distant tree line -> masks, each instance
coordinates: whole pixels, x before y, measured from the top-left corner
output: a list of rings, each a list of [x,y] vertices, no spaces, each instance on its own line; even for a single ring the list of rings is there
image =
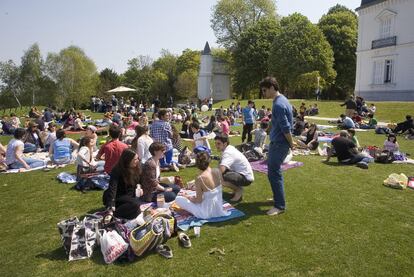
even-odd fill
[[[212,50],[213,55],[226,61],[230,72],[233,95],[239,98],[259,98],[258,83],[266,75],[273,75],[278,78],[283,92],[292,98],[312,98],[319,85],[324,99],[337,99],[353,93],[355,83],[357,32],[357,17],[354,12],[341,5],[334,6],[319,20],[318,24],[313,24],[303,15],[297,13],[281,18],[276,12],[276,6],[273,0],[220,0],[213,8],[211,25],[222,48]],[[139,100],[147,101],[152,99],[157,95],[164,101],[171,95],[175,100],[196,97],[197,83],[201,51],[185,49],[179,56],[163,49],[159,58],[155,60],[148,56],[143,55],[129,59],[127,70],[120,75],[108,67],[98,73],[96,65],[80,47],[70,46],[57,53],[49,53],[43,58],[37,42],[26,50],[18,66],[14,61],[0,61],[0,108],[33,105],[55,105],[61,107],[81,107],[87,105],[91,96],[110,97],[107,91],[121,85],[129,86],[138,90],[130,95]]]

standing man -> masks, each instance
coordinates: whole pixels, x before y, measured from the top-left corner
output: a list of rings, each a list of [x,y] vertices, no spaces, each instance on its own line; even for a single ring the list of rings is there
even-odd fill
[[[281,167],[282,164],[288,154],[289,150],[294,147],[291,131],[292,131],[293,121],[292,107],[287,98],[279,92],[279,86],[276,79],[273,77],[267,77],[261,81],[259,85],[264,97],[267,98],[274,98],[273,103],[271,120],[270,141],[268,157],[268,177],[273,193],[274,207],[267,211],[267,215],[277,215],[284,212],[286,208],[285,203],[284,182]]]
[[[213,98],[211,95],[208,101],[208,106],[210,112],[212,110],[213,102]]]
[[[242,142],[243,143],[244,143],[247,134],[247,142],[251,142],[252,141],[252,137],[251,132],[253,130],[253,126],[255,122],[257,115],[256,111],[253,107],[254,103],[253,101],[249,100],[248,105],[244,108],[242,113],[243,123]]]

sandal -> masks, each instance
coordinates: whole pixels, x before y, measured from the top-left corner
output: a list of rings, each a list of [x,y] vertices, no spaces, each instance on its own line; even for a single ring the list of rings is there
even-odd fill
[[[190,239],[188,235],[184,233],[180,233],[178,236],[178,239],[181,246],[185,248],[190,248],[192,245]]]
[[[162,256],[168,259],[169,259],[173,257],[173,255],[172,251],[170,247],[166,245],[161,244],[156,247],[156,252]]]

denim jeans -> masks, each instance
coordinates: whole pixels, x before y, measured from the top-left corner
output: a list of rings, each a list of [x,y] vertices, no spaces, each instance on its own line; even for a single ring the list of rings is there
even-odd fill
[[[286,209],[285,204],[284,181],[281,168],[282,164],[289,152],[290,146],[286,143],[279,143],[271,142],[269,146],[268,161],[268,178],[272,189],[274,202],[274,207],[282,210]]]
[[[29,168],[33,168],[45,166],[45,162],[44,161],[31,158],[25,158],[24,156],[23,160],[31,167]],[[18,161],[15,162],[9,165],[9,168],[12,169],[17,169],[24,168],[24,165]]]
[[[169,149],[171,150],[166,151],[163,158],[160,159],[160,167],[162,168],[166,168],[170,167],[170,166],[172,162],[173,153],[173,149]]]
[[[25,143],[24,145],[24,149],[23,153],[36,152],[37,148],[38,147],[34,144],[30,143]]]

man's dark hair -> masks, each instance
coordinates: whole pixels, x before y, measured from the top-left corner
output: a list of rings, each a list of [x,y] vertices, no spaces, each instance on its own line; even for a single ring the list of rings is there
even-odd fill
[[[159,111],[158,114],[158,118],[160,118],[160,119],[166,116],[167,112],[167,110],[165,109],[163,109]]]
[[[109,134],[112,139],[116,139],[120,137],[121,131],[119,127],[115,125],[111,125],[109,129]]]
[[[191,123],[191,127],[197,130],[201,129],[200,128],[200,124],[196,121],[194,121]]]
[[[340,116],[341,118],[345,118],[347,116],[345,114],[341,114]]]
[[[20,139],[18,140],[22,139],[26,132],[26,130],[22,128],[18,128],[16,130],[15,128],[14,134],[14,138],[16,139]]]
[[[216,136],[215,136],[214,140],[218,140],[222,142],[223,143],[225,143],[230,144],[229,139],[230,138],[226,135],[224,134],[220,134]]]
[[[149,148],[149,152],[150,152],[152,156],[154,156],[156,151],[165,150],[166,148],[166,147],[163,143],[157,142],[155,142],[151,144]]]
[[[266,121],[260,123],[260,128],[263,129],[267,129],[269,125],[268,122],[264,122]]]
[[[260,81],[259,86],[261,88],[265,87],[266,88],[274,87],[274,88],[277,92],[279,89],[279,85],[275,77],[273,77],[269,76]]]
[[[411,120],[412,118],[412,116],[410,115],[406,115],[406,120]]]
[[[251,100],[248,100],[248,105],[253,104],[255,103]]]
[[[66,134],[65,136],[65,131],[64,129],[60,129],[56,131],[56,136],[57,140],[63,140],[61,139],[65,138]]]

